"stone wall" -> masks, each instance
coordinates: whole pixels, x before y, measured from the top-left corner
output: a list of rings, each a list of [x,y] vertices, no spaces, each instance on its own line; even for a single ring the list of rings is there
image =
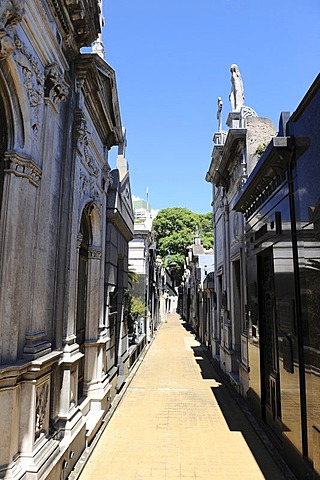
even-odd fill
[[[133,222],[129,176],[120,182],[118,208],[122,222],[121,228],[107,223],[107,210],[111,181],[108,151],[112,146],[122,144],[123,137],[114,70],[98,54],[80,54],[80,47],[91,44],[99,35],[101,27],[98,0],[79,1],[3,0],[0,9],[0,94],[1,100],[0,197],[0,430],[5,433],[0,437],[0,478],[66,478],[85,447],[94,435],[110,405],[117,378],[122,374],[114,355],[117,349],[121,358],[125,358],[127,345],[125,323],[121,315],[118,341],[112,345],[105,298],[110,285],[114,286],[115,272],[107,265],[116,265],[120,255],[122,260],[116,274],[122,278],[121,289],[125,291],[127,279],[127,249]],[[111,380],[108,375],[113,368]]]

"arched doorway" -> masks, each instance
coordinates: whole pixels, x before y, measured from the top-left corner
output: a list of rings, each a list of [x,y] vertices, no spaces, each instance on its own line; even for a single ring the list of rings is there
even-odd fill
[[[85,354],[85,344],[87,316],[87,296],[88,274],[88,251],[92,241],[91,222],[88,213],[84,211],[81,219],[79,239],[80,243],[78,265],[78,277],[77,300],[76,331],[76,340],[79,346],[79,349],[81,353]],[[83,396],[84,378],[85,356],[83,356],[79,362],[78,371],[78,402]]]

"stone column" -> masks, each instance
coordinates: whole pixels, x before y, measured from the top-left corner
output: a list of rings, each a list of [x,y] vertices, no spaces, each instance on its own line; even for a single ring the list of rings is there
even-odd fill
[[[85,355],[86,359],[85,366],[85,391],[91,396],[97,396],[97,390],[101,391],[98,395],[103,400],[105,387],[103,384],[106,379],[105,352],[108,339],[106,336],[106,330],[101,323],[101,318],[103,318],[104,300],[103,294],[104,292],[104,283],[101,277],[101,271],[103,268],[103,253],[101,248],[93,246],[89,248],[88,257],[88,274],[87,297],[87,322],[85,350]]]
[[[34,160],[17,152],[6,152],[5,157],[5,173],[3,195],[3,215],[1,219],[1,250],[0,255],[2,263],[0,286],[0,316],[2,320],[0,340],[1,363],[12,363],[22,356],[27,332],[32,331],[31,305],[32,293],[31,281],[34,264],[34,232],[36,213],[36,204],[40,180],[42,172]],[[47,350],[48,344],[43,348]]]

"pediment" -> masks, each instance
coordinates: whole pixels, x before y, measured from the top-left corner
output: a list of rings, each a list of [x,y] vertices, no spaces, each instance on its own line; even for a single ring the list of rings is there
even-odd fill
[[[109,149],[113,146],[120,144],[122,139],[122,128],[118,96],[117,92],[115,72],[111,66],[96,54],[82,54],[76,64],[76,72],[78,85],[82,90],[86,107],[102,141]]]
[[[120,183],[119,193],[120,193],[123,202],[126,206],[126,207],[129,213],[130,211],[133,217],[133,213],[134,215],[132,200],[131,186],[130,181],[129,174],[126,174],[122,181]]]

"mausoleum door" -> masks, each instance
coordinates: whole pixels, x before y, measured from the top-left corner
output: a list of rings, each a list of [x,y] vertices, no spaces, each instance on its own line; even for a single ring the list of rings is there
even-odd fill
[[[261,369],[261,395],[262,415],[264,420],[268,423],[274,425],[277,419],[281,417],[278,352],[277,345],[277,331],[275,313],[275,291],[274,280],[273,251],[271,247],[258,254],[259,310],[260,327]]]
[[[80,233],[82,237],[79,253],[78,278],[77,301],[76,332],[76,340],[79,346],[79,350],[84,356],[80,359],[78,367],[78,401],[83,395],[84,378],[85,366],[85,342],[86,334],[87,312],[87,295],[88,273],[88,250],[91,236],[90,229],[90,223],[85,212],[83,213],[81,222]]]

